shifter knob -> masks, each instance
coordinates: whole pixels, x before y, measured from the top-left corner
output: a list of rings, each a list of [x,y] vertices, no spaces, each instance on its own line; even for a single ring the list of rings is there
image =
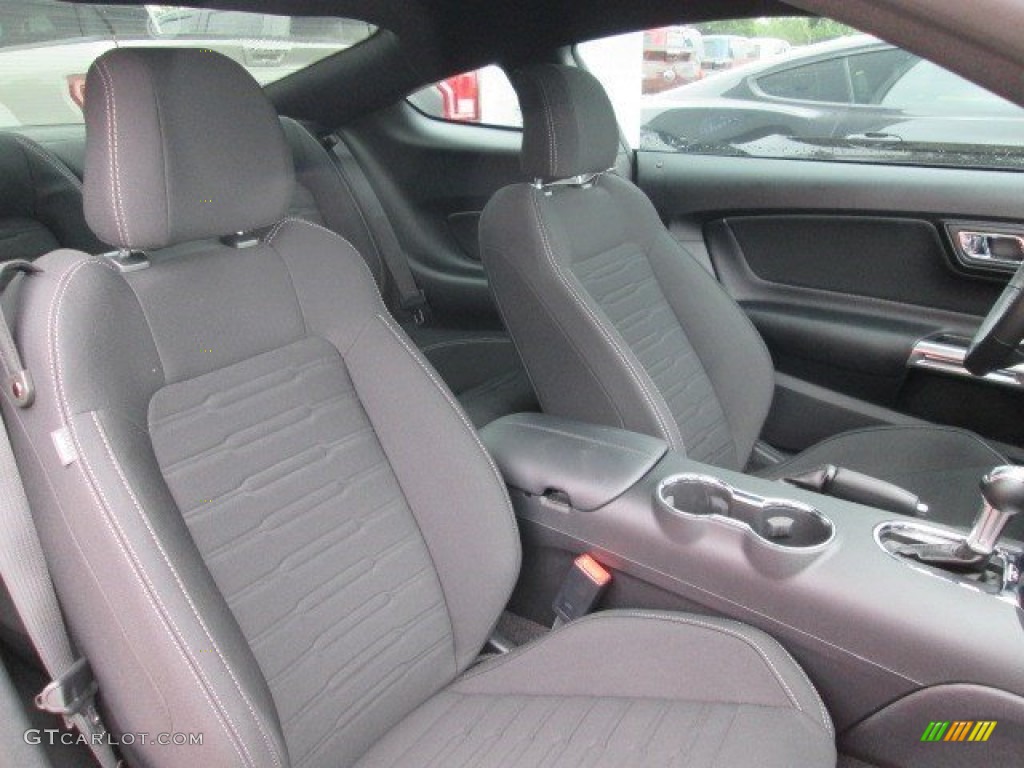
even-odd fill
[[[983,503],[973,527],[966,540],[966,546],[976,554],[986,557],[992,554],[998,539],[1010,518],[1024,511],[1024,466],[1001,466],[995,468],[982,478],[980,485]]]

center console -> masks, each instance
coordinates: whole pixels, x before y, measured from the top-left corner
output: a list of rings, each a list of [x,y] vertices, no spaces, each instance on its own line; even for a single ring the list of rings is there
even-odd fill
[[[553,576],[575,554],[590,552],[632,586],[605,607],[671,607],[724,615],[760,627],[779,639],[803,664],[822,693],[849,751],[900,765],[939,765],[935,753],[914,757],[921,733],[931,720],[999,720],[1017,739],[1010,747],[1017,760],[1024,743],[1024,616],[1018,604],[1020,548],[1002,543],[992,557],[997,573],[966,574],[908,556],[901,548],[932,544],[961,545],[965,533],[803,490],[790,485],[701,464],[667,449],[662,440],[537,414],[517,414],[494,422],[480,433],[508,483],[524,538],[524,569]],[[999,765],[990,754],[986,764]]]

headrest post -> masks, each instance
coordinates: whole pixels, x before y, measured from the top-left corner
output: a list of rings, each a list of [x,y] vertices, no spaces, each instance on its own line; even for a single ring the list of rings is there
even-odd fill
[[[116,250],[102,255],[122,273],[133,272],[148,268],[150,266],[150,262],[146,254],[140,251],[134,251],[125,248],[121,248]]]

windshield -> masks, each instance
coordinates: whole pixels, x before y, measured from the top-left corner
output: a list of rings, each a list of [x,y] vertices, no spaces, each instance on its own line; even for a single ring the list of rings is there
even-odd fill
[[[0,5],[0,128],[81,122],[85,72],[97,57],[110,48],[135,46],[198,47],[214,49],[240,63],[263,85],[284,77],[371,36],[377,29],[364,22],[339,18],[295,17],[161,5],[131,6],[62,3],[55,0],[4,0]]]

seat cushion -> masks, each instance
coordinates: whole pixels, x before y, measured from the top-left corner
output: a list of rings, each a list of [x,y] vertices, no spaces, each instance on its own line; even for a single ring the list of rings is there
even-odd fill
[[[832,723],[810,681],[781,646],[759,630],[726,620],[676,614],[614,611],[584,618],[510,654],[479,664],[419,708],[386,735],[359,763],[360,767],[409,766],[736,766],[789,767],[835,766]]]
[[[825,464],[834,464],[893,483],[918,495],[929,507],[928,520],[961,527],[969,527],[980,505],[979,482],[982,476],[995,466],[1007,463],[1007,459],[978,436],[965,430],[936,426],[882,426],[845,432],[820,442],[787,461],[763,471],[763,475],[773,478],[791,476]],[[1020,540],[1024,534],[1024,520],[1013,520],[1006,533]]]

